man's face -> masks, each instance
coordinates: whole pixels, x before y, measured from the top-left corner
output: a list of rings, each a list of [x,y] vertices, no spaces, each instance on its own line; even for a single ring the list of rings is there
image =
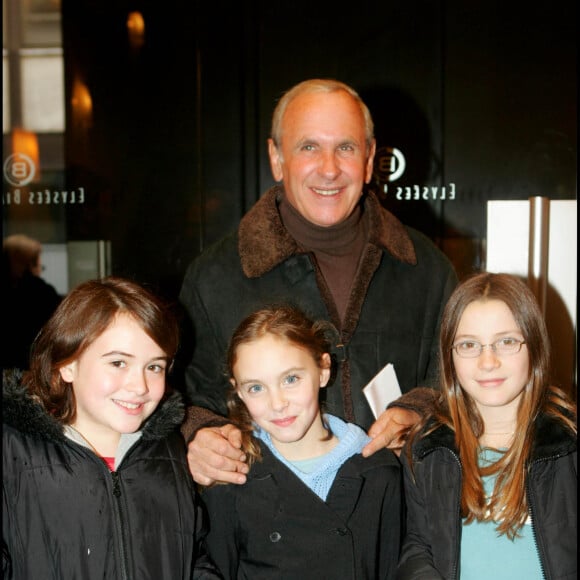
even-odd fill
[[[330,93],[315,93],[299,95],[290,103],[283,116],[281,142],[278,149],[270,138],[268,143],[271,168],[275,181],[283,181],[288,201],[311,223],[321,226],[331,226],[343,222],[353,211],[361,196],[364,183],[368,183],[371,179],[375,149],[375,140],[367,152],[364,117],[355,100],[345,91]]]

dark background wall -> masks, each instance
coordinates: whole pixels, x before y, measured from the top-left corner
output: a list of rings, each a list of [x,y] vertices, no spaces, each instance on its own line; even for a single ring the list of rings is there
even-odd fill
[[[577,163],[577,123],[576,2],[567,0],[543,4],[498,1],[360,2],[345,6],[335,2],[298,0],[285,4],[269,2],[179,2],[175,0],[63,0],[63,30],[67,102],[72,104],[74,82],[82,80],[90,90],[93,106],[91,123],[75,124],[73,105],[68,104],[65,143],[67,188],[85,187],[86,204],[66,209],[67,239],[110,239],[114,272],[152,283],[169,296],[177,294],[186,266],[205,246],[236,227],[241,216],[272,183],[265,149],[271,113],[279,96],[293,84],[309,77],[334,77],[353,85],[367,102],[375,119],[378,148],[395,147],[404,152],[408,167],[399,181],[388,184],[386,195],[379,171],[376,185],[386,205],[404,221],[428,233],[453,260],[461,276],[484,265],[486,202],[490,199],[523,199],[540,194],[555,199],[576,197]],[[126,25],[128,11],[141,11],[146,26],[143,46],[130,47]],[[435,200],[396,199],[397,187],[413,190],[415,186],[435,188]],[[452,183],[456,199],[448,198]]]

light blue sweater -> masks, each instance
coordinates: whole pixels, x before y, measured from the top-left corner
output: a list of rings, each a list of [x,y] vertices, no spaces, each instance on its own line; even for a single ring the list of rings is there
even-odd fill
[[[354,424],[348,423],[335,416],[327,414],[324,417],[334,435],[339,439],[339,443],[328,453],[313,460],[307,460],[308,467],[307,472],[298,467],[303,462],[290,462],[281,455],[272,442],[269,433],[256,426],[255,435],[265,443],[275,457],[292,471],[298,478],[324,501],[325,501],[337,473],[342,464],[350,457],[360,452],[370,439],[362,429]]]

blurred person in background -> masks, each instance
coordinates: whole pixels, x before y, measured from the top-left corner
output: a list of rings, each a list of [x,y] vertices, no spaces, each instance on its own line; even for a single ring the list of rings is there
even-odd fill
[[[1,321],[3,333],[2,368],[11,368],[28,369],[30,348],[38,332],[54,312],[62,299],[54,287],[41,278],[42,266],[41,256],[42,248],[40,241],[23,234],[13,234],[3,239],[3,292]]]

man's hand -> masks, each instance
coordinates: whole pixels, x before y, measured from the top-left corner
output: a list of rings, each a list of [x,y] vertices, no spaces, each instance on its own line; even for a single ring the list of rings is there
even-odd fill
[[[194,480],[199,484],[206,486],[216,483],[228,483],[243,484],[246,480],[246,475],[249,469],[245,461],[246,457],[241,450],[241,431],[232,424],[228,424],[220,427],[210,427],[200,429],[188,446],[187,456],[189,468]]]
[[[367,457],[384,447],[391,448],[398,456],[404,444],[407,433],[419,420],[420,416],[417,412],[401,407],[393,407],[384,411],[370,428],[367,434],[373,439],[362,449],[362,456]]]

